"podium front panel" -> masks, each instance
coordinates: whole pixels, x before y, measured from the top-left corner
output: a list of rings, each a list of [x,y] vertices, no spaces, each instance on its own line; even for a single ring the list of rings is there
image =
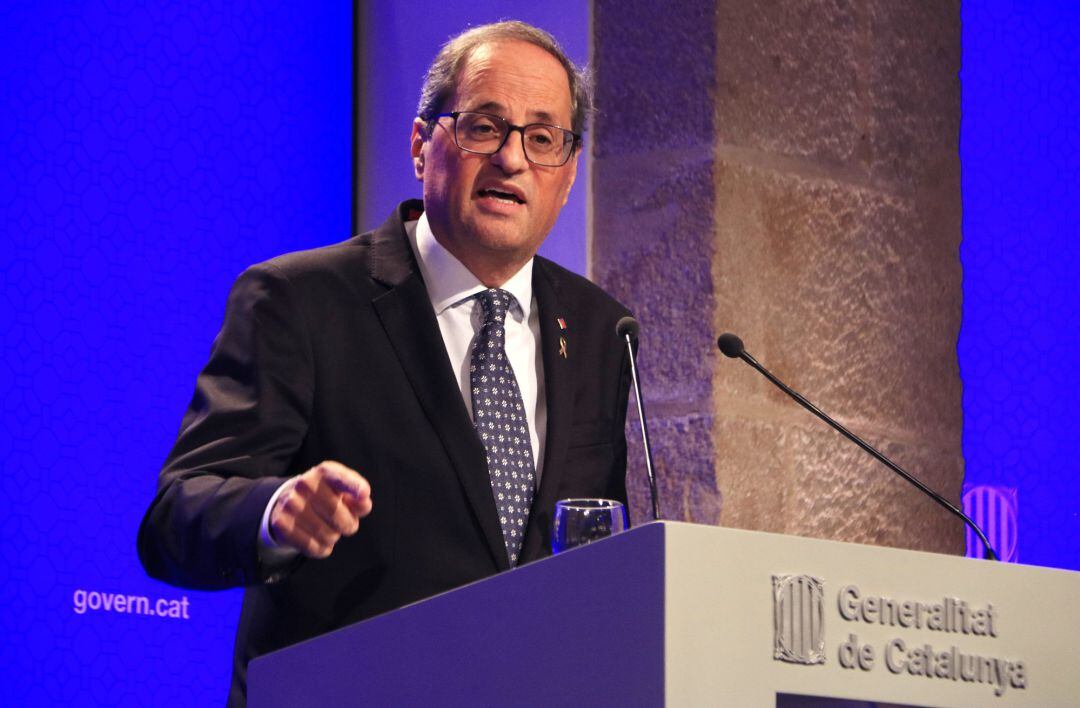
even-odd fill
[[[1074,706],[1080,704],[1080,611],[1080,574],[926,553],[662,521],[489,578],[255,660],[249,668],[249,702],[253,707],[323,705],[586,705],[679,706],[718,705],[789,708],[860,708],[864,706]]]

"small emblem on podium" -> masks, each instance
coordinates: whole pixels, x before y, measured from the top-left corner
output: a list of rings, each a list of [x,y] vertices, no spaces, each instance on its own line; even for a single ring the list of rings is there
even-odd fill
[[[824,619],[824,586],[822,580],[808,575],[773,575],[774,624],[774,659],[782,661],[801,664],[825,664]]]

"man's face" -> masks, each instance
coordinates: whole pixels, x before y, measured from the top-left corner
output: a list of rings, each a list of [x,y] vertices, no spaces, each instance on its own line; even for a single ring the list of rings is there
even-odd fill
[[[423,183],[425,211],[436,239],[487,285],[502,285],[487,281],[510,276],[534,254],[554,224],[576,176],[577,151],[562,167],[542,167],[526,161],[519,132],[512,132],[501,150],[492,156],[462,152],[454,142],[452,118],[442,118],[435,124],[430,136],[426,137],[424,123],[418,118],[413,126],[412,151],[416,175]],[[441,111],[474,111],[499,115],[515,126],[541,122],[571,128],[571,100],[567,72],[556,58],[539,47],[519,40],[483,45],[473,51],[460,72],[456,89]],[[514,200],[497,196],[494,192],[516,195]]]

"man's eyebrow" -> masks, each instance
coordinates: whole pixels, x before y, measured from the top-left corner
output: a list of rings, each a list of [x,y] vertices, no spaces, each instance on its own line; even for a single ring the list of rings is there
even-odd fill
[[[490,101],[469,109],[468,110],[472,112],[483,112],[503,116],[507,110],[504,105],[496,101]],[[537,111],[530,111],[530,122],[539,122],[557,125],[559,124],[554,115],[543,110]]]

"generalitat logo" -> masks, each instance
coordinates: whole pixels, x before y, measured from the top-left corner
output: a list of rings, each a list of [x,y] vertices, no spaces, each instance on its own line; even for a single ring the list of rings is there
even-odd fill
[[[773,575],[774,629],[774,659],[799,664],[825,664],[824,616],[824,585],[821,579],[808,575]]]

